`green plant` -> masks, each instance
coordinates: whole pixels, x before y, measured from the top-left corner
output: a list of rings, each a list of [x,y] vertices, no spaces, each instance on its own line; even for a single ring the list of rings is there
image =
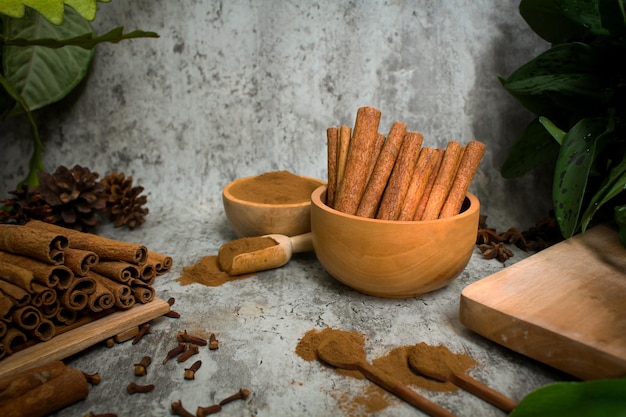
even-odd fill
[[[536,115],[511,150],[501,170],[502,175],[507,178],[517,177],[545,163],[554,164],[552,196],[554,212],[562,234],[566,239],[579,231],[583,232],[594,222],[614,218],[618,224],[620,241],[626,246],[626,19],[623,0],[521,0],[518,11],[534,32],[552,44],[550,48],[519,68],[507,78],[499,77],[504,88],[524,106]]]
[[[79,85],[87,73],[93,57],[95,46],[103,42],[117,43],[123,40],[138,38],[156,38],[159,34],[137,30],[125,34],[123,27],[117,27],[102,35],[96,35],[90,22],[95,19],[97,11],[97,2],[110,2],[110,0],[47,0],[27,1],[13,0],[8,2],[0,2],[0,54],[3,62],[0,72],[0,114],[3,118],[21,115],[27,118],[31,126],[34,142],[34,148],[29,167],[29,173],[24,182],[32,187],[39,184],[39,173],[43,171],[42,155],[44,148],[40,137],[34,112],[59,101]]]

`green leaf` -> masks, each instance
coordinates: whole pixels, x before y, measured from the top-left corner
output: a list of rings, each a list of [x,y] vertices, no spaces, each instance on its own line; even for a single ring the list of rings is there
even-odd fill
[[[97,11],[97,2],[110,2],[110,0],[16,0],[3,0],[0,4],[0,14],[4,14],[13,18],[23,18],[28,10],[26,6],[35,10],[51,23],[57,25],[61,25],[64,20],[64,4],[71,7],[81,16],[88,21],[94,21]]]
[[[532,392],[522,399],[518,405],[508,417],[622,417],[626,416],[626,379],[621,379],[607,379],[576,382],[558,382],[547,385]]]
[[[5,45],[10,46],[28,47],[29,46],[43,46],[49,48],[62,48],[68,46],[77,46],[86,49],[93,49],[97,44],[105,42],[114,43],[118,43],[124,40],[139,38],[156,38],[160,37],[157,33],[138,30],[128,33],[123,33],[124,27],[117,27],[102,35],[96,37],[94,33],[86,33],[75,37],[63,39],[52,39],[50,38],[36,39],[14,38],[5,40]]]
[[[585,28],[592,34],[598,36],[605,36],[610,33],[603,27],[601,21],[599,7],[599,0],[560,0],[560,6],[567,18]]]
[[[623,155],[621,161],[611,169],[598,190],[593,196],[581,218],[581,227],[582,231],[585,231],[593,217],[602,206],[615,197],[626,190],[626,155]]]
[[[576,231],[590,170],[596,156],[596,148],[606,133],[612,132],[613,127],[611,121],[605,118],[588,118],[580,121],[572,127],[564,138],[557,160],[555,169],[552,192],[555,215],[563,237],[570,238]]]
[[[521,15],[534,32],[547,41],[556,44],[574,41],[582,40],[588,29],[568,19],[560,4],[561,0],[521,0],[519,10]]]
[[[626,33],[626,15],[623,2],[620,0],[600,0],[599,5],[599,9],[602,26],[607,29],[607,30],[611,36],[619,36]]]
[[[501,175],[506,178],[513,178],[518,177],[531,170],[545,163],[555,161],[559,151],[559,145],[552,138],[549,133],[541,124],[537,118],[529,123],[522,135],[513,146],[508,156],[501,169]]]
[[[53,49],[41,46],[32,46],[26,47],[8,46],[4,48],[3,61],[4,73],[9,81],[26,101],[31,111],[35,110],[55,102],[63,98],[83,79],[86,74],[93,55],[93,51],[73,46],[57,49]],[[68,8],[64,23],[59,26],[52,25],[30,9],[23,19],[6,19],[5,34],[13,38],[72,38],[78,34],[89,33],[93,32],[91,25],[76,13]]]
[[[546,117],[539,117],[539,121],[541,124],[556,141],[560,145],[562,145],[565,136],[567,132],[560,129]]]
[[[610,64],[621,57],[612,58],[606,47],[599,45],[588,45],[581,43],[568,43],[553,47],[520,67],[506,79],[501,79],[502,86],[534,114],[553,118],[557,117],[564,111],[587,115],[594,111],[599,112],[614,95],[614,88],[612,84],[614,77],[610,76],[611,72],[622,70],[620,66]]]

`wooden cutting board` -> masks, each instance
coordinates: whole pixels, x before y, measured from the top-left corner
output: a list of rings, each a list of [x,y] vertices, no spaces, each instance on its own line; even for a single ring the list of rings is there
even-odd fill
[[[460,320],[468,328],[493,341],[583,380],[626,376],[626,249],[618,242],[616,230],[602,224],[551,247],[470,285],[462,291],[460,305]]]

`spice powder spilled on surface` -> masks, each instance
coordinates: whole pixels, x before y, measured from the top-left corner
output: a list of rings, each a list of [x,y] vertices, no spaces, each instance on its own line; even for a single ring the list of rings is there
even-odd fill
[[[258,175],[233,185],[229,190],[231,195],[238,199],[251,202],[265,204],[294,204],[308,201],[313,191],[320,186],[320,183],[311,179],[299,176],[286,171],[275,171]]]
[[[414,345],[401,346],[393,349],[383,356],[372,361],[373,365],[392,375],[406,385],[431,391],[446,392],[458,391],[458,387],[448,382],[440,382],[417,374],[409,367],[409,357],[412,355],[422,361],[437,363],[442,360],[457,372],[465,373],[477,364],[475,360],[467,355],[453,353],[444,346],[431,346],[424,343]],[[340,408],[348,415],[355,417],[369,414],[386,408],[396,397],[375,385],[371,384],[360,394],[331,392],[332,396],[338,400]],[[320,360],[317,354],[317,347],[324,341],[331,337],[336,338],[336,332],[344,333],[343,337],[349,337],[350,345],[363,345],[366,339],[362,334],[329,328],[321,330],[313,329],[308,331],[299,342],[295,351],[303,359],[309,361]],[[334,369],[337,373],[355,378],[364,379],[363,375],[358,371],[350,371],[339,369]]]

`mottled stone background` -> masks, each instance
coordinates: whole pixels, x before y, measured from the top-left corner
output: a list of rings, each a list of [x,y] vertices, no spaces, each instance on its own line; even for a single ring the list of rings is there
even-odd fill
[[[368,104],[382,110],[381,132],[386,133],[394,120],[404,121],[410,129],[422,131],[429,146],[444,146],[448,140],[483,140],[489,147],[472,189],[478,195],[491,226],[501,228],[530,226],[549,209],[549,176],[534,173],[516,181],[502,179],[498,171],[509,149],[531,116],[501,88],[496,75],[507,75],[548,46],[529,29],[518,13],[518,1],[482,0],[467,2],[459,0],[315,1],[114,0],[101,5],[94,25],[100,34],[117,26],[159,32],[160,39],[142,39],[98,46],[93,66],[83,87],[55,107],[39,114],[45,148],[45,170],[54,171],[58,165],[83,165],[103,175],[113,170],[132,175],[136,183],[145,187],[152,219],[165,215],[186,216],[222,215],[220,189],[231,179],[278,169],[322,178],[326,176],[325,128],[341,124],[353,125],[357,108]],[[32,147],[29,129],[24,120],[2,121],[0,194],[3,198],[25,176]]]

